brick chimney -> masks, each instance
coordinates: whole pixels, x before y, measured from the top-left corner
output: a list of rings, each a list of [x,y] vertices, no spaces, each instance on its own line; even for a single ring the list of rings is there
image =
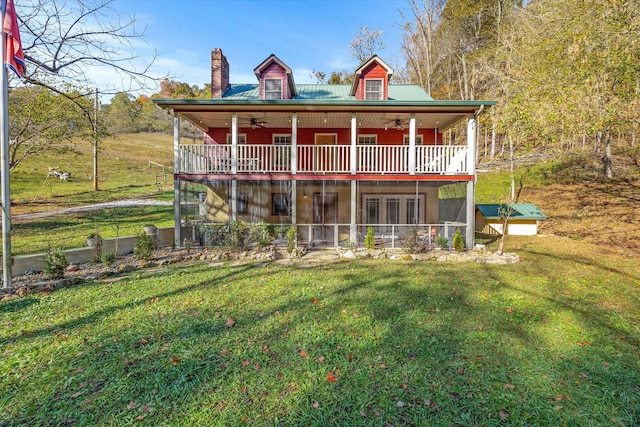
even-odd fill
[[[211,98],[221,98],[222,96],[227,90],[229,86],[229,65],[227,59],[223,54],[221,48],[216,48],[211,54]]]

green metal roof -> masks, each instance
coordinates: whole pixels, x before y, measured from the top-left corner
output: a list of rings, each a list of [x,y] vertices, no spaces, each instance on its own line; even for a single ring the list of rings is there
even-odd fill
[[[513,204],[514,211],[511,215],[511,219],[541,220],[545,220],[548,218],[533,204]],[[503,204],[477,204],[476,207],[486,219],[500,219],[500,210],[508,207]]]
[[[296,84],[297,93],[296,100],[320,100],[351,101],[356,99],[350,95],[351,85],[307,84]],[[388,99],[392,101],[435,101],[432,97],[426,93],[423,89],[416,85],[389,85]],[[256,100],[260,100],[259,84],[232,84],[222,98],[224,100],[244,100],[249,101]]]

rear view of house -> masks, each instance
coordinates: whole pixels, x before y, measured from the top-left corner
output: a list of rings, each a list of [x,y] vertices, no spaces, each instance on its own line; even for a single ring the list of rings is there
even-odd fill
[[[174,114],[176,242],[191,237],[193,223],[228,223],[234,220],[295,225],[299,243],[311,246],[350,244],[362,244],[368,227],[373,227],[378,241],[397,246],[401,237],[411,228],[427,241],[438,235],[450,236],[457,229],[461,230],[469,247],[473,244],[475,224],[474,199],[477,115],[494,101],[437,101],[416,85],[396,85],[389,83],[394,71],[376,55],[356,69],[353,85],[296,84],[291,69],[275,55],[271,55],[254,69],[257,83],[231,84],[229,80],[229,64],[221,49],[215,49],[211,56],[212,86],[211,99],[163,99],[153,101]],[[187,120],[204,131],[203,143],[185,144],[180,143],[179,120]],[[454,134],[448,131],[461,121],[466,121],[466,132]]]

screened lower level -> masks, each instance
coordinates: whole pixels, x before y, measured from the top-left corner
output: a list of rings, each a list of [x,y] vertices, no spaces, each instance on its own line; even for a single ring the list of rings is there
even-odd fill
[[[457,229],[465,236],[469,225],[467,203],[469,192],[468,182],[426,181],[298,180],[262,180],[246,181],[230,180],[180,180],[177,200],[179,206],[181,242],[185,238],[207,246],[213,242],[207,242],[205,231],[208,225],[232,224],[235,220],[251,224],[261,223],[273,225],[282,230],[295,226],[298,245],[314,247],[363,246],[367,232],[372,228],[376,246],[400,247],[409,232],[425,245],[433,245],[437,237],[451,239]]]

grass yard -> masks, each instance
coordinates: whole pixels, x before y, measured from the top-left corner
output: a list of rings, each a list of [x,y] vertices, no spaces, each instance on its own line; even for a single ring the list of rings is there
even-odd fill
[[[521,264],[507,266],[414,262],[349,261],[305,269],[277,264],[196,266],[128,277],[121,281],[97,282],[0,304],[0,426],[70,425],[353,426],[499,425],[574,426],[612,425],[629,426],[640,424],[640,268],[635,260],[598,252],[586,244],[574,243],[568,251],[564,237],[510,239],[510,248],[521,255]]]

